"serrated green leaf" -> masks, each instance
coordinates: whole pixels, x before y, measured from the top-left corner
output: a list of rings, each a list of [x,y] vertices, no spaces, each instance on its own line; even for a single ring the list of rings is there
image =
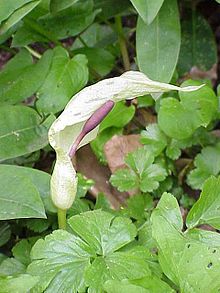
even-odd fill
[[[113,279],[122,280],[127,278],[130,279],[134,279],[141,278],[148,275],[151,275],[151,272],[147,263],[144,257],[140,257],[138,254],[138,248],[137,246],[135,252],[128,252],[130,251],[122,252],[116,252],[103,258],[101,257],[97,257],[90,267],[86,270],[85,278],[90,290],[96,292],[103,288],[105,281]],[[141,248],[141,254],[143,251]],[[137,254],[134,253],[137,252]]]
[[[36,94],[38,99],[36,105],[39,110],[45,113],[55,113],[61,111],[65,107],[72,95],[79,91],[83,87],[86,85],[88,79],[87,58],[83,55],[77,55],[70,60],[68,53],[64,48],[60,47],[56,47],[53,51],[52,64],[49,72],[44,82]]]
[[[0,109],[0,161],[24,155],[33,152],[42,148],[48,144],[48,130],[54,120],[54,116],[49,116],[44,122],[37,112],[29,107],[23,106],[2,106]]]
[[[54,35],[58,39],[64,39],[64,38],[77,35],[88,27],[93,21],[98,12],[93,10],[93,0],[79,0],[74,4],[70,7],[64,10],[60,11],[55,14],[48,14],[38,19],[39,24],[49,33]]]
[[[11,236],[11,230],[10,226],[7,222],[4,222],[0,223],[0,247],[7,243]]]
[[[9,178],[13,175],[17,174],[16,175],[24,177],[31,181],[31,182],[35,187],[39,193],[47,211],[54,213],[56,212],[56,209],[53,205],[50,196],[50,180],[51,176],[47,173],[36,169],[18,166],[0,164],[0,173]]]
[[[134,188],[138,188],[138,178],[136,174],[132,170],[126,169],[120,169],[122,170],[118,170],[113,174],[112,174],[109,181],[115,187],[121,192],[136,189]]]
[[[220,178],[216,178],[212,176],[207,180],[205,182],[199,199],[194,205],[188,214],[186,219],[187,227],[191,229],[192,228],[198,225],[207,224],[211,225],[212,226],[217,229],[220,229],[220,216],[219,212],[220,208],[220,200],[219,196],[220,190]]]
[[[52,53],[49,49],[38,62],[34,64],[31,55],[26,50],[22,50],[12,59],[6,64],[5,68],[1,71],[0,76],[0,103],[14,104],[18,103],[31,96],[35,93],[42,84],[49,70],[51,64],[52,58]]]
[[[79,291],[84,291],[85,287],[84,274],[85,269],[90,265],[90,257],[94,257],[94,251],[81,239],[63,230],[58,230],[47,236],[46,236],[45,240],[41,239],[37,241],[32,250],[31,254],[32,262],[28,267],[28,273],[35,276],[40,276],[39,281],[33,290],[40,293],[46,290],[50,292],[68,291],[72,290],[76,292]]]
[[[10,8],[9,9],[11,13],[8,18],[1,23],[0,28],[0,34],[4,34],[6,32],[32,10],[39,4],[41,0],[37,0],[33,1],[17,1],[20,2],[20,3],[16,5],[12,5],[15,7],[9,7],[12,3],[9,2],[9,6],[7,5],[6,4],[6,9]],[[24,5],[22,7],[20,4],[23,2]],[[3,13],[5,12],[7,11],[3,11]],[[6,16],[2,17],[5,18],[5,17]],[[20,6],[19,8],[18,5]],[[12,11],[13,9],[13,13]]]
[[[201,189],[206,179],[208,179],[211,175],[215,176],[219,174],[220,170],[220,144],[218,144],[214,146],[209,146],[202,149],[201,153],[196,156],[194,162],[194,164],[196,168],[191,171],[188,175],[187,178],[187,182],[192,188],[197,189]]]
[[[189,12],[186,14],[190,16],[190,18],[185,20],[181,23],[182,33],[181,44],[180,55],[178,63],[178,70],[180,73],[182,75],[190,70],[193,66],[197,66],[201,70],[205,71],[210,69],[217,61],[217,51],[216,44],[212,30],[209,24],[203,16],[198,14],[194,11]]]
[[[95,250],[98,255],[106,256],[117,250],[133,240],[137,232],[135,227],[130,220],[122,217],[116,217],[109,213],[100,210],[96,210],[91,212],[87,212],[73,217],[68,220],[70,226],[73,230],[76,233],[85,241],[89,244],[92,249]]]
[[[178,286],[180,291],[183,292],[196,293],[217,292],[220,285],[220,281],[218,277],[220,266],[218,259],[220,255],[220,241],[217,247],[215,242],[212,242],[213,236],[212,237],[213,232],[206,231],[206,238],[204,242],[199,236],[195,237],[190,236],[190,233],[181,233],[182,225],[182,218],[176,199],[170,195],[164,194],[161,199],[158,206],[154,211],[151,218],[152,222],[153,236],[157,242],[159,253],[159,261],[162,268],[167,277]]]
[[[155,276],[150,276],[142,279],[136,280],[125,280],[119,281],[115,280],[107,281],[104,286],[105,290],[109,293],[119,293],[123,292],[130,293],[174,293],[175,291],[169,287],[169,285],[162,281],[162,280]]]
[[[21,274],[20,276],[16,277],[0,278],[1,288],[1,292],[5,293],[9,293],[13,292],[20,293],[29,292],[30,289],[34,287],[38,280],[38,277],[34,277],[27,274]]]
[[[136,39],[137,47],[137,59],[140,70],[146,74],[151,78],[159,81],[168,82],[170,81],[173,75],[177,62],[179,53],[180,45],[180,32],[179,15],[178,8],[176,0],[166,0],[163,4],[159,12],[156,17],[152,23],[148,25],[139,17],[138,19]]]
[[[216,116],[218,105],[217,98],[215,94],[212,89],[207,86],[202,87],[204,88],[199,89],[197,93],[192,93],[189,95],[180,94],[180,102],[174,98],[167,98],[162,100],[158,115],[158,122],[159,126],[168,136],[179,140],[188,138],[201,126],[206,127]],[[189,80],[183,84],[186,85],[193,84],[195,85],[200,83],[198,82]]]
[[[145,23],[150,24],[154,19],[158,13],[164,1],[165,0],[152,0],[148,1],[142,0],[131,0],[132,3],[135,8]]]

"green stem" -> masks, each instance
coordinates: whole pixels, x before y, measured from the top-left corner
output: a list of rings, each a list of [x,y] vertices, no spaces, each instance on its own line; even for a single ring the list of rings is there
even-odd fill
[[[58,225],[59,229],[67,230],[66,229],[66,210],[63,210],[58,208],[58,213],[57,211],[58,215]]]
[[[42,57],[41,54],[40,54],[34,50],[30,47],[28,46],[24,46],[24,48],[26,48],[32,55],[38,59],[40,59]]]
[[[129,56],[126,44],[126,39],[124,35],[122,24],[121,18],[120,16],[116,16],[115,19],[115,24],[118,35],[118,39],[121,53],[123,61],[124,68],[126,71],[130,70],[130,63]]]

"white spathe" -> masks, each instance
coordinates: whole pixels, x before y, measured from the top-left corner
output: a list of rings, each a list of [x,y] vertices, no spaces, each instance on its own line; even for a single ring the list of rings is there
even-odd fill
[[[51,180],[51,193],[52,199],[56,207],[65,210],[71,207],[76,195],[77,187],[77,177],[70,158],[68,154],[72,145],[81,131],[85,123],[96,110],[109,100],[116,102],[127,99],[131,99],[148,94],[150,94],[154,97],[159,95],[161,93],[173,90],[184,91],[193,91],[198,89],[202,86],[196,86],[180,87],[150,80],[145,74],[135,71],[128,71],[120,76],[103,80],[95,84],[85,88],[75,95],[71,99],[60,116],[56,119],[50,128],[49,133],[49,141],[52,147],[55,149],[57,157]],[[98,126],[94,130],[87,134],[80,144],[78,148],[92,141],[97,136],[98,130]]]

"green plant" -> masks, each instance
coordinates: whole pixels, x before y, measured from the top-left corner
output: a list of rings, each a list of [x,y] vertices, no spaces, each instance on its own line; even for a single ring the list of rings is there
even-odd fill
[[[216,292],[220,291],[219,272],[220,223],[219,218],[219,96],[214,67],[218,60],[217,39],[214,34],[220,28],[216,21],[219,1],[135,0],[18,0],[2,0],[0,12],[0,242],[0,292],[108,292],[162,292]],[[83,161],[87,168],[79,168],[80,152],[74,157],[77,150],[88,143],[95,155],[90,167],[84,154]],[[98,162],[102,167],[104,182],[108,188],[99,188],[99,179],[94,180],[93,172],[103,177],[96,169]]]

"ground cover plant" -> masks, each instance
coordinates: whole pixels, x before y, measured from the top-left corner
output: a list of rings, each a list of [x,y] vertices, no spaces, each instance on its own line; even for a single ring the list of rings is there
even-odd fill
[[[195,293],[220,292],[220,209],[219,70],[218,62],[220,25],[219,21],[220,9],[219,1],[135,0],[62,0],[2,0],[0,4],[0,228],[0,293],[55,292],[159,293],[170,292]]]

